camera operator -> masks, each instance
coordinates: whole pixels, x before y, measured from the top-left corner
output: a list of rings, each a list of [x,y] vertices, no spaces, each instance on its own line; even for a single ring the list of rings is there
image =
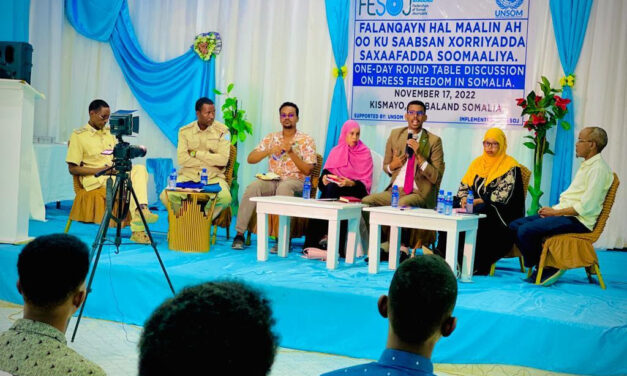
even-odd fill
[[[105,175],[96,178],[95,174],[112,166],[113,162],[113,150],[118,141],[111,133],[109,127],[105,127],[110,117],[110,107],[104,100],[96,99],[89,104],[89,119],[88,124],[74,131],[70,138],[66,160],[69,170],[72,175],[78,176],[84,189],[90,191],[104,187],[109,176]],[[133,165],[129,175],[141,208],[136,207],[134,200],[130,200],[132,241],[144,244],[150,243],[139,214],[139,210],[142,210],[147,223],[155,223],[159,216],[150,212],[147,207],[147,186],[148,174],[144,165]],[[109,174],[114,174],[113,169]]]

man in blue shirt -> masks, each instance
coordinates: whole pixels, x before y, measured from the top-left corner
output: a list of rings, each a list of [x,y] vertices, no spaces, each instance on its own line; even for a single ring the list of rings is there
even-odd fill
[[[387,376],[408,375],[433,375],[433,366],[430,359],[436,342],[443,336],[449,336],[456,328],[456,319],[452,314],[457,295],[457,281],[449,266],[441,257],[434,255],[416,256],[403,262],[395,273],[390,286],[388,295],[382,295],[378,301],[379,313],[389,320],[388,333],[386,348],[378,361],[333,371],[322,376],[349,375],[383,375]]]

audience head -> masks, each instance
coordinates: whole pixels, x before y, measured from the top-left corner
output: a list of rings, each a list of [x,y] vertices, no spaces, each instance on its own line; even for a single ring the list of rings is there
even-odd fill
[[[291,129],[295,128],[297,123],[299,119],[299,109],[297,105],[291,102],[285,102],[280,106],[279,111],[280,121],[284,129]]]
[[[576,144],[576,151],[577,157],[582,157],[586,159],[600,153],[606,146],[608,142],[608,137],[606,131],[602,128],[594,126],[590,127],[587,127],[581,130]]]
[[[206,97],[201,97],[196,101],[195,108],[197,118],[197,122],[200,128],[204,129],[212,125],[212,124],[215,119],[215,107],[214,102],[210,99]]]
[[[408,347],[433,346],[441,336],[449,336],[455,328],[456,320],[452,315],[457,295],[457,281],[448,264],[440,257],[436,255],[421,255],[402,262],[394,275],[390,287],[388,296],[382,296],[379,300],[379,310],[382,315],[389,318],[391,331],[389,335],[393,336],[396,342]]]
[[[96,99],[91,102],[89,106],[89,123],[94,127],[99,130],[104,128],[108,121],[110,116],[110,108],[106,101],[100,99]]]
[[[25,306],[37,310],[41,313],[61,310],[69,318],[83,302],[85,297],[85,288],[84,284],[89,268],[89,251],[86,244],[74,236],[66,234],[53,234],[38,237],[24,247],[18,258],[18,289],[24,298]]]
[[[486,131],[483,140],[483,146],[485,154],[491,157],[499,156],[505,153],[507,149],[507,144],[506,137],[503,131],[499,128],[491,128]]]
[[[413,131],[415,133],[420,131],[423,123],[427,120],[426,110],[426,106],[422,101],[416,100],[411,100],[407,105],[405,119],[407,121],[409,130]]]
[[[184,289],[173,298],[167,300],[155,310],[146,323],[139,344],[139,375],[146,376],[151,375],[176,374],[191,375],[204,368],[213,375],[267,375],[273,363],[277,345],[277,338],[271,329],[274,323],[269,301],[259,292],[239,282],[227,281],[205,283]]]

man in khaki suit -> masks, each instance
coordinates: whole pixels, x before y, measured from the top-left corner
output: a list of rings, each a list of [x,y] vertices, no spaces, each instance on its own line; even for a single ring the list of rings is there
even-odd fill
[[[89,191],[104,187],[110,175],[95,176],[95,174],[112,166],[113,162],[113,150],[118,141],[110,132],[110,128],[106,126],[110,116],[110,107],[104,100],[96,99],[89,104],[89,119],[88,124],[74,131],[70,138],[66,160],[70,174],[78,176],[84,189]],[[141,208],[147,223],[155,223],[158,219],[158,215],[150,212],[147,207],[147,185],[148,173],[145,166],[134,164],[129,175],[140,205],[138,209],[134,200],[130,199],[131,223],[132,234],[130,240],[138,243],[149,244],[150,240],[145,231],[139,212]]]
[[[383,165],[383,171],[391,177],[390,183],[385,191],[369,195],[363,198],[362,202],[371,206],[382,206],[391,205],[392,187],[397,184],[399,191],[399,206],[415,206],[425,208],[435,208],[437,199],[437,188],[440,183],[445,169],[442,143],[439,137],[422,128],[423,123],[427,120],[426,107],[422,101],[415,100],[408,103],[405,118],[407,122],[407,127],[393,129],[387,141]],[[407,238],[408,232],[403,231],[403,239]]]
[[[180,128],[178,135],[177,157],[179,168],[177,182],[200,182],[203,168],[207,170],[208,184],[220,184],[221,190],[216,197],[216,204],[213,214],[213,218],[217,217],[221,210],[231,204],[230,188],[225,179],[225,172],[230,153],[229,131],[227,126],[215,120],[215,105],[209,98],[203,97],[198,99],[195,105],[197,120],[190,123]],[[180,209],[181,201],[188,196],[183,193],[169,192],[167,196],[174,210]],[[165,205],[167,204],[165,190],[160,195],[161,202]],[[205,213],[209,210],[210,206],[206,204]]]

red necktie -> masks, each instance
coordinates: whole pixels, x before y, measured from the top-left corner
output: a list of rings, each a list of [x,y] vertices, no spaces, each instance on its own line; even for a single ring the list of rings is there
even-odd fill
[[[413,190],[414,180],[414,172],[415,158],[415,154],[413,154],[408,160],[403,189],[406,195],[407,195],[411,194]]]

